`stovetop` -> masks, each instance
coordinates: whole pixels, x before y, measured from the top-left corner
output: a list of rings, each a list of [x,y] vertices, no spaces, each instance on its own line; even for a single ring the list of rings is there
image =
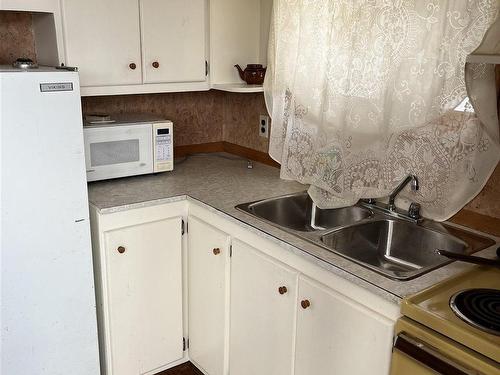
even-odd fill
[[[477,352],[500,363],[500,334],[498,330],[500,326],[500,269],[477,267],[472,270],[449,279],[403,300],[402,313],[406,316]]]
[[[485,332],[500,336],[500,290],[496,289],[478,288],[465,290],[455,293],[450,300],[450,306],[453,312],[461,319],[468,324]]]

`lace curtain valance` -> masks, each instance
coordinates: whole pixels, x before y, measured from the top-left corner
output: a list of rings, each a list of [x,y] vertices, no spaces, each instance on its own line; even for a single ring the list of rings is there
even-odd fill
[[[268,68],[265,84],[265,96],[272,122],[269,153],[281,166],[281,177],[312,185],[308,191],[319,207],[338,207],[354,204],[361,198],[377,198],[386,196],[407,174],[415,174],[420,180],[420,189],[417,193],[406,191],[400,195],[422,204],[424,216],[443,221],[458,211],[481,190],[500,158],[498,116],[488,113],[488,120],[483,123],[469,104],[464,112],[454,110],[467,96],[465,76],[466,56],[479,46],[487,30],[498,16],[499,0],[418,0],[274,0]],[[468,78],[491,94],[494,89],[494,69],[482,64],[468,65]],[[473,104],[480,100],[479,96],[470,99]]]

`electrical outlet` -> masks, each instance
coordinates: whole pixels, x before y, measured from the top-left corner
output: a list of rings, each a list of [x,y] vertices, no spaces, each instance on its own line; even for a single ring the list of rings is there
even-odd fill
[[[265,115],[260,115],[259,120],[259,135],[262,137],[268,138],[269,136],[269,124],[270,120],[269,116]]]

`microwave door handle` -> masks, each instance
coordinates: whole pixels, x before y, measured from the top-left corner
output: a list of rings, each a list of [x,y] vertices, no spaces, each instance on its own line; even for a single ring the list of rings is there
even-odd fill
[[[414,360],[431,369],[439,374],[448,375],[477,375],[477,372],[467,368],[442,353],[436,348],[404,332],[400,332],[397,336],[394,343],[394,349],[398,350]]]

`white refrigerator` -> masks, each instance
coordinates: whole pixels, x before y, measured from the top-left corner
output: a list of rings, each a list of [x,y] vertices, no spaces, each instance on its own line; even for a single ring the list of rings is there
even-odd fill
[[[1,375],[99,375],[98,343],[84,153],[82,119],[78,74],[53,68],[23,70],[0,66],[1,204],[1,261],[0,265],[1,287],[1,332]]]

